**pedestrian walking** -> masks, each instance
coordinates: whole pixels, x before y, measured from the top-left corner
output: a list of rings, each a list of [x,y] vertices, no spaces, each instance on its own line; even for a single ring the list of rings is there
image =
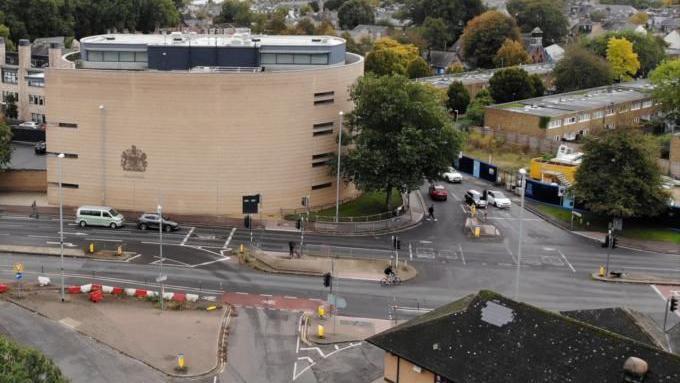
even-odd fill
[[[294,254],[295,247],[295,243],[293,241],[289,241],[289,256],[292,258]]]
[[[434,220],[435,216],[434,218],[434,207],[435,206],[431,205],[430,206],[428,209],[429,218]]]

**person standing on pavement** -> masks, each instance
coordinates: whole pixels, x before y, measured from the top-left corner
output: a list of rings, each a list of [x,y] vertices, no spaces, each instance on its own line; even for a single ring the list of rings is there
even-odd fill
[[[434,207],[435,206],[431,205],[430,206],[428,209],[429,218],[433,220],[434,220]]]
[[[295,243],[293,241],[289,241],[289,256],[292,258],[294,254],[295,247]]]

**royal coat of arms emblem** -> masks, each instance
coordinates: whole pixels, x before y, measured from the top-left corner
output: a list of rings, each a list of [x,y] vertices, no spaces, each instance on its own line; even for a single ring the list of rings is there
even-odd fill
[[[142,150],[138,148],[134,145],[132,145],[131,148],[127,149],[121,153],[121,166],[125,171],[144,172],[147,166],[147,156]]]

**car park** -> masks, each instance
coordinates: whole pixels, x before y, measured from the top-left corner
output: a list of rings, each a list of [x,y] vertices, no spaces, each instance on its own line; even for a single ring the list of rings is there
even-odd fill
[[[487,195],[486,198],[488,203],[493,205],[499,208],[510,208],[511,204],[510,199],[505,196],[502,192],[490,190],[491,191],[487,191]]]
[[[23,122],[18,125],[20,128],[33,129],[37,129],[40,127],[39,124],[33,121],[26,121],[24,122]]]
[[[450,167],[447,172],[446,172],[442,174],[442,178],[448,182],[453,183],[460,183],[464,180],[461,174],[453,168]]]
[[[472,190],[468,190],[465,194],[465,200],[466,204],[471,205],[473,205],[478,208],[486,208],[487,206],[487,201],[482,198],[482,194],[479,192],[475,190],[471,189]]]
[[[109,207],[101,206],[82,206],[77,209],[76,216],[76,222],[80,227],[84,228],[87,226],[106,226],[115,229],[124,226],[124,216],[114,209]]]
[[[448,192],[444,186],[436,184],[432,184],[429,189],[429,194],[432,200],[446,201],[448,196]]]
[[[38,141],[34,146],[34,150],[35,154],[39,155],[43,155],[46,154],[46,142],[44,141]]]
[[[138,229],[143,230],[154,229],[158,230],[160,221],[158,213],[144,213],[138,218],[137,227]],[[168,219],[167,217],[163,216],[162,223],[163,227],[163,231],[169,232],[174,231],[179,229],[179,224],[176,222]]]

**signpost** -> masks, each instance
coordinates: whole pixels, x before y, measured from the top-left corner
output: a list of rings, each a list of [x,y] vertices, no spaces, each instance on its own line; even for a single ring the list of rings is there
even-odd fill
[[[16,274],[15,276],[17,281],[19,295],[21,295],[21,281],[23,277],[24,265],[21,263],[16,263],[14,266],[14,270]]]

